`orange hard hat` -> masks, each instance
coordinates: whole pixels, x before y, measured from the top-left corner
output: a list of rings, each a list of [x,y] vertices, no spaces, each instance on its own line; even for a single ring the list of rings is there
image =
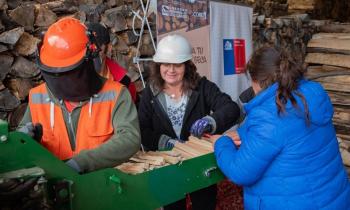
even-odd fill
[[[87,52],[87,47],[89,40],[86,27],[78,20],[73,18],[63,18],[58,21],[50,26],[45,34],[42,46],[39,55],[40,63],[45,65],[47,67],[54,69],[58,71],[65,69],[78,63],[84,58]]]

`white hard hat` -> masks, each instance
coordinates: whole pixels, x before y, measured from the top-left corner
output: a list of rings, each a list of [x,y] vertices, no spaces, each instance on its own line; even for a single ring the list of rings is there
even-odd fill
[[[157,63],[182,63],[192,59],[192,52],[191,47],[188,41],[182,36],[175,34],[173,35],[169,35],[163,38],[159,41],[155,55],[153,57],[153,61]]]

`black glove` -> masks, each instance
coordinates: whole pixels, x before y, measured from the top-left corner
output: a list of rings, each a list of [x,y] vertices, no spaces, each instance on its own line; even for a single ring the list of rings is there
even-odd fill
[[[34,124],[30,122],[28,123],[27,123],[22,127],[17,130],[17,131],[25,133],[30,136],[37,141],[40,142],[43,134],[43,129],[41,124],[39,123],[32,125]]]

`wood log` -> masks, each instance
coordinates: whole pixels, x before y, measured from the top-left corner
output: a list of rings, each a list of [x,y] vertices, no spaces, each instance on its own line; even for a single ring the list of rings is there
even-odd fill
[[[0,42],[7,44],[13,45],[17,43],[17,42],[24,32],[24,28],[22,27],[17,27],[17,28],[7,31],[6,31],[1,34],[0,35]]]
[[[350,106],[350,93],[339,92],[333,91],[328,91],[328,94],[330,97],[333,105],[344,106]]]
[[[24,56],[28,56],[34,54],[37,49],[37,46],[40,41],[39,39],[26,32],[24,32],[18,41],[15,46],[15,51],[19,54]]]
[[[324,52],[339,53],[346,54],[350,54],[350,33],[318,33],[320,34],[315,34],[311,40],[309,42],[307,46],[309,48],[317,48],[315,49],[321,48]],[[317,50],[312,50],[315,51]]]
[[[306,63],[310,63],[323,64],[330,65],[343,67],[350,68],[350,55],[334,54],[316,53],[308,53],[305,60]]]
[[[339,124],[348,125],[350,126],[350,109],[343,108],[339,107],[334,107],[334,113],[333,120],[334,122]]]
[[[37,13],[37,15],[35,21],[35,26],[43,27],[47,27],[51,25],[52,24],[57,21],[57,15],[46,7],[44,6],[39,6]]]
[[[20,102],[17,97],[15,97],[7,88],[0,91],[0,102],[1,100],[0,107],[0,111],[4,111],[8,112],[12,111],[20,105]]]
[[[10,55],[4,54],[0,54],[0,81],[3,81],[9,72],[10,72],[12,63],[13,63],[14,58]]]
[[[18,56],[15,61],[11,68],[11,74],[18,77],[25,78],[31,78],[38,75],[40,72],[36,64],[33,62],[21,56]]]
[[[9,15],[13,21],[14,21],[25,28],[25,30],[29,31],[33,31],[34,29],[33,25],[34,27],[35,13],[34,15],[35,8],[33,4],[22,4],[22,5],[11,11],[10,11]]]
[[[291,10],[313,10],[315,5],[315,0],[288,0],[288,9]]]
[[[319,30],[321,31],[319,32],[330,33],[350,33],[350,24],[324,24],[326,25],[322,25]]]

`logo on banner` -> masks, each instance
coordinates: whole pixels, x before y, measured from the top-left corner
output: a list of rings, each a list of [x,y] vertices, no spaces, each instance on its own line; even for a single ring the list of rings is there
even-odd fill
[[[243,39],[225,39],[223,40],[224,60],[224,75],[230,75],[244,73],[245,69],[246,62],[245,53],[245,40]]]

